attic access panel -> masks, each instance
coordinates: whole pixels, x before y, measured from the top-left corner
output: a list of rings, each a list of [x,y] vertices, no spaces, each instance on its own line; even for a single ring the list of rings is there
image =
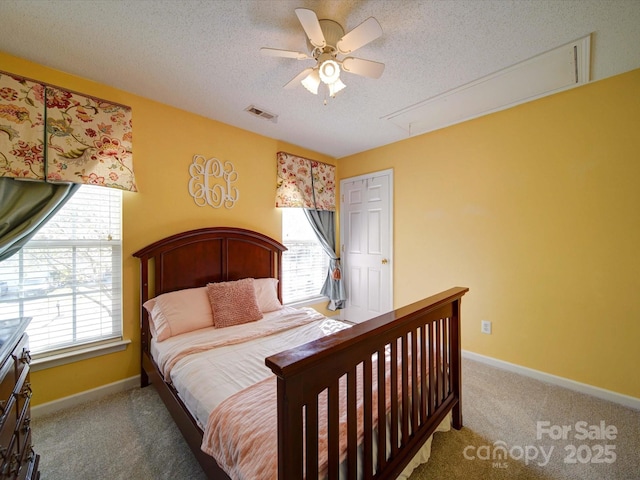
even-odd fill
[[[383,117],[405,130],[412,136],[425,133],[491,113],[584,84],[589,81],[590,61],[590,34],[575,41],[534,57],[495,73],[442,94]]]

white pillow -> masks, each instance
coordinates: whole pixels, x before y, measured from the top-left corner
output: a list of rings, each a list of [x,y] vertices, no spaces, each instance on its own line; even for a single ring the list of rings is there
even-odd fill
[[[156,341],[162,341],[173,336],[199,329],[214,326],[211,306],[207,292],[207,286],[176,291],[162,294],[142,304],[148,312],[151,324],[150,329]]]
[[[259,279],[254,279],[254,287],[256,294],[258,305],[262,313],[265,313],[277,310],[284,308],[283,307],[277,296],[278,279],[272,278],[261,278]]]

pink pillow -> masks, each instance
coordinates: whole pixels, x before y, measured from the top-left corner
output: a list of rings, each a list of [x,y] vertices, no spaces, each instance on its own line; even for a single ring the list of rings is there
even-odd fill
[[[272,278],[261,278],[257,279],[254,279],[254,287],[256,294],[258,305],[262,313],[265,313],[277,310],[284,308],[283,307],[277,296],[277,291],[278,279]]]
[[[261,319],[263,316],[258,305],[253,278],[248,278],[229,282],[211,283],[207,285],[209,298],[213,315],[213,320],[215,328],[220,328],[247,323]]]
[[[151,324],[150,329],[156,341],[162,341],[173,336],[199,329],[213,326],[213,317],[211,307],[207,293],[207,287],[197,287],[199,288],[185,289],[160,295],[144,303],[144,307],[148,311]]]
[[[156,299],[152,298],[143,304],[143,307],[147,310],[148,314],[149,324],[150,333],[153,338],[157,338],[158,336],[152,314],[152,311],[156,303]]]

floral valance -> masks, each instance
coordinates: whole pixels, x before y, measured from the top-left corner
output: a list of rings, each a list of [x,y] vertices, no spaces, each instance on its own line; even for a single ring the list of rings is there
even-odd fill
[[[284,152],[277,152],[277,178],[276,207],[294,207],[321,210],[335,211],[336,207],[335,194],[335,166],[297,156]]]
[[[112,103],[0,71],[0,176],[48,182],[66,182],[98,185],[132,191],[137,191],[133,172],[131,108]]]

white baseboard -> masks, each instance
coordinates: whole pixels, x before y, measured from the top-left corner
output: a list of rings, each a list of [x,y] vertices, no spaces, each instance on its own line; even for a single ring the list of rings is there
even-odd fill
[[[631,408],[640,410],[640,399],[575,381],[562,377],[550,374],[511,363],[468,351],[462,350],[462,358],[466,358],[529,377],[545,382],[560,386],[571,390],[586,394]]]
[[[108,395],[125,391],[140,386],[140,375],[129,378],[105,385],[56,400],[31,407],[32,418],[37,418],[65,409],[74,407],[86,402],[91,401],[98,400]]]

